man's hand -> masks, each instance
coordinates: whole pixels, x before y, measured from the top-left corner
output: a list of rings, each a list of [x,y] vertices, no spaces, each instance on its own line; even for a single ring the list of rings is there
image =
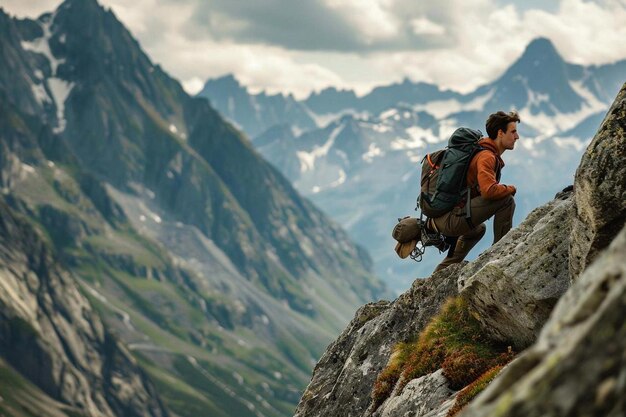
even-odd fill
[[[515,186],[511,185],[507,185],[507,188],[509,188],[513,190],[511,194],[513,197],[516,193],[516,191],[517,191]]]

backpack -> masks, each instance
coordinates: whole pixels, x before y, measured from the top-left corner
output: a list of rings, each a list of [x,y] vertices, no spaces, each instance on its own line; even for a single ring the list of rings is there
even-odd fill
[[[446,148],[426,155],[422,160],[421,177],[421,187],[416,209],[421,208],[422,214],[430,218],[436,218],[452,210],[466,195],[468,202],[471,189],[466,184],[467,173],[471,161],[476,154],[485,149],[477,143],[483,135],[480,131],[462,127],[454,131],[449,140]]]

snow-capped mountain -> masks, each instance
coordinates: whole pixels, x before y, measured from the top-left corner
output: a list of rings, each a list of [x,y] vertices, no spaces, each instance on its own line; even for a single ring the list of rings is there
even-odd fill
[[[516,219],[521,219],[532,209],[572,182],[574,171],[584,149],[602,120],[612,98],[626,79],[626,60],[603,66],[584,67],[565,62],[548,39],[540,38],[530,43],[522,55],[496,80],[465,95],[422,83],[413,83],[407,80],[400,84],[379,87],[364,97],[352,97],[350,92],[331,89],[312,95],[301,103],[329,122],[309,131],[300,133],[286,125],[268,130],[252,141],[258,150],[290,179],[299,191],[306,195],[349,230],[352,236],[369,250],[375,262],[376,271],[394,288],[402,290],[417,276],[429,274],[442,257],[431,248],[421,265],[398,259],[392,249],[394,243],[389,234],[397,218],[412,213],[417,195],[420,162],[426,153],[444,146],[451,132],[459,126],[467,126],[483,130],[488,114],[498,110],[518,110],[522,120],[519,128],[521,137],[515,150],[504,155],[505,164],[502,182],[518,186]],[[474,254],[492,243],[485,237]],[[338,102],[346,103],[347,108],[337,106]],[[325,96],[329,98],[324,108]]]

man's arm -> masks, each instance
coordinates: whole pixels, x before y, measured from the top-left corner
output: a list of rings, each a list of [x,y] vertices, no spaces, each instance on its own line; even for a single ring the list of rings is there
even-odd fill
[[[495,170],[496,162],[496,155],[491,152],[481,152],[476,156],[477,160],[477,174],[479,190],[482,197],[488,200],[496,200],[504,198],[510,195],[514,195],[517,190],[514,186],[497,183]]]

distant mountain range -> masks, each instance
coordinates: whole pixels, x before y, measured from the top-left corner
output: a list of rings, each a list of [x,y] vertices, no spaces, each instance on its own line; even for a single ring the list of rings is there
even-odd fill
[[[257,149],[293,182],[296,188],[348,229],[352,236],[367,248],[374,258],[376,272],[398,291],[405,290],[415,277],[428,275],[441,258],[440,254],[429,252],[421,265],[399,260],[394,253],[390,232],[397,217],[412,213],[418,188],[419,163],[426,153],[444,146],[451,132],[458,126],[468,126],[483,130],[486,117],[494,111],[516,109],[521,113],[520,140],[516,150],[503,155],[507,165],[503,173],[503,182],[518,185],[516,221],[524,218],[531,209],[548,200],[563,187],[570,184],[583,149],[597,129],[608,107],[626,78],[626,60],[607,65],[585,67],[565,62],[548,39],[540,38],[530,43],[520,58],[497,79],[467,94],[442,89],[435,85],[405,80],[401,83],[378,87],[360,98],[352,91],[329,88],[298,102],[299,114],[307,115],[306,120],[287,113],[281,105],[276,107],[264,99],[265,95],[241,94],[246,90],[230,76],[210,81],[203,92],[222,114],[244,129]],[[254,101],[258,117],[270,113],[284,116],[273,120],[265,118],[263,126],[236,117],[238,108]],[[486,237],[473,253],[483,250],[489,243]],[[306,130],[311,118],[317,122],[317,127]],[[220,95],[210,95],[209,91],[221,91]],[[225,88],[226,83],[237,88],[232,90]],[[229,103],[228,107],[221,107],[219,103]]]
[[[244,137],[203,99],[188,96],[180,85],[151,60],[111,11],[102,7],[94,0],[66,0],[54,11],[34,20],[13,18],[0,9],[0,256],[0,414],[17,417],[70,415],[93,416],[290,416],[321,352],[363,303],[390,295],[371,271],[372,261],[363,248],[354,244],[340,227],[298,193],[279,171],[265,161]]]

